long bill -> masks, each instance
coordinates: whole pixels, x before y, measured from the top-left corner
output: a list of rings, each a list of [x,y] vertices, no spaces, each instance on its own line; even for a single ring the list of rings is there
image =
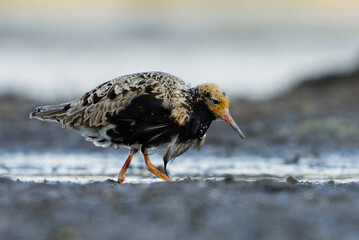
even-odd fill
[[[245,137],[241,130],[239,128],[231,116],[228,109],[225,109],[221,115],[221,119],[228,123],[238,134],[242,139],[245,139]]]

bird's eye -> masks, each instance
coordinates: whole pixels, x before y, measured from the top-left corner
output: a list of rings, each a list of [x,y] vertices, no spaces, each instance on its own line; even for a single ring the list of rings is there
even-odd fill
[[[212,102],[216,105],[220,104],[218,103],[220,102],[216,99],[212,99]]]

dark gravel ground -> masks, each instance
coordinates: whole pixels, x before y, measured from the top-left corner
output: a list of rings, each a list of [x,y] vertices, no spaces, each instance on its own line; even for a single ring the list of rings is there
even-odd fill
[[[2,178],[0,182],[0,239],[54,239],[59,240],[88,239],[211,239],[359,239],[359,183],[337,184],[333,181],[324,184],[312,183],[291,184],[275,180],[239,181],[229,178],[225,181],[187,180],[170,183],[135,184],[116,184],[108,181],[88,184],[23,182]],[[328,151],[356,150],[359,145],[359,69],[348,74],[333,75],[305,82],[288,93],[271,100],[254,102],[242,100],[232,101],[231,112],[246,135],[246,141],[241,141],[226,124],[214,123],[208,134],[207,144],[215,146],[218,151],[230,155],[238,151],[259,156],[295,154],[310,154],[319,155]],[[35,106],[43,104],[12,96],[0,98],[0,153],[15,152],[39,152],[116,151],[112,149],[98,149],[75,134],[52,125],[28,119],[28,115]]]
[[[251,182],[228,179],[224,181],[188,180],[171,183],[133,184],[118,184],[107,181],[88,184],[15,182],[2,178],[0,182],[0,239],[57,239],[71,240],[78,239],[244,239],[271,239],[275,240],[300,239],[359,239],[359,187],[358,183],[338,184],[331,182],[322,184],[300,183],[294,185],[284,182],[278,182],[271,180],[263,180]]]

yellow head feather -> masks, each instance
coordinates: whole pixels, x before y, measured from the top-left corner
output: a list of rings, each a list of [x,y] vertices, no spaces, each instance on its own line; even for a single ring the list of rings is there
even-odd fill
[[[219,116],[223,113],[224,109],[228,109],[229,105],[229,101],[230,102],[228,98],[225,99],[225,98],[218,97],[219,103],[218,105],[214,106],[209,106],[209,109],[217,115]]]
[[[202,101],[208,102],[207,103],[208,107],[216,116],[220,116],[226,108],[227,109],[228,109],[230,101],[226,95],[218,85],[211,83],[206,83],[199,86],[199,91]],[[214,99],[218,100],[219,104],[215,104],[211,101]]]

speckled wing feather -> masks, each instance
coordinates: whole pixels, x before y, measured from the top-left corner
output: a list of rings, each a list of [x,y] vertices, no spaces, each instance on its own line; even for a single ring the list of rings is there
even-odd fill
[[[85,95],[69,104],[67,114],[63,117],[62,122],[63,127],[69,127],[76,128],[80,126],[87,127],[102,127],[108,125],[107,118],[123,109],[137,96],[144,94],[153,94],[157,98],[163,100],[164,107],[171,110],[170,118],[179,125],[183,126],[189,121],[190,109],[188,105],[188,92],[190,86],[177,77],[166,73],[158,72],[146,72],[122,76],[105,83],[85,94]]]

